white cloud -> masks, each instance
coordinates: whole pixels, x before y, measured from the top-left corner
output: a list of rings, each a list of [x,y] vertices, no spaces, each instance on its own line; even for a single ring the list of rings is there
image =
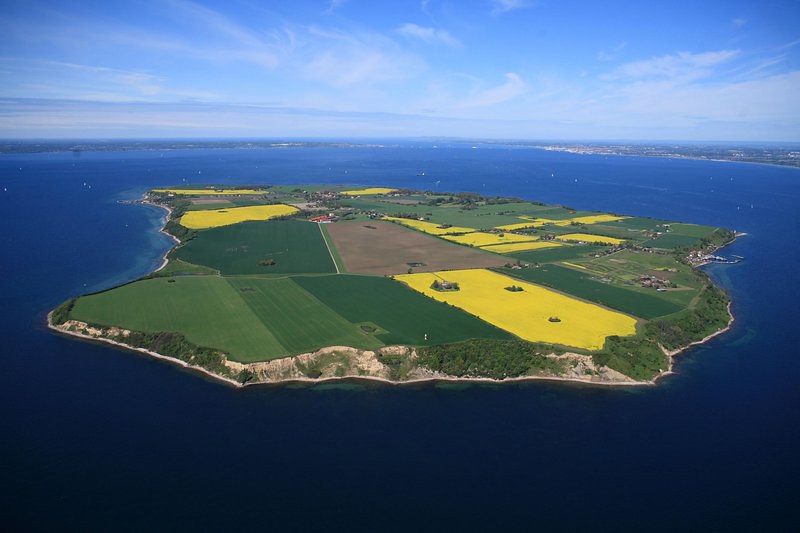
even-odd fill
[[[492,12],[496,14],[523,8],[532,7],[537,3],[533,0],[492,0],[493,7]]]
[[[396,30],[404,36],[421,40],[428,43],[441,43],[451,47],[457,47],[461,45],[459,41],[453,37],[446,31],[428,27],[423,27],[413,23],[406,23]]]
[[[327,14],[331,14],[348,1],[349,0],[329,0],[328,6],[323,13]]]
[[[470,108],[490,106],[510,100],[518,96],[527,90],[527,84],[516,73],[510,72],[505,75],[506,81],[502,84],[482,91],[461,101],[458,106]]]
[[[739,50],[722,50],[695,54],[688,52],[684,52],[627,63],[620,66],[605,77],[609,79],[678,79],[689,80],[701,78],[710,74],[712,68],[727,62],[739,55]]]
[[[207,54],[221,58],[228,58],[251,63],[267,68],[274,68],[281,62],[283,50],[281,44],[285,45],[284,33],[276,31],[259,33],[254,32],[225,16],[222,12],[208,8],[187,0],[168,0],[168,4],[174,9],[174,15],[182,19],[190,19],[200,23],[211,38],[226,41],[209,49],[218,51]]]
[[[602,50],[597,53],[597,58],[602,61],[610,61],[616,58],[617,54],[624,49],[627,45],[627,41],[622,41],[611,49],[606,51]]]
[[[747,24],[747,19],[746,19],[742,17],[737,17],[733,19],[732,19],[731,23],[736,27],[738,28],[742,27]]]
[[[412,78],[427,70],[427,65],[420,57],[404,51],[394,42],[379,34],[369,33],[350,33],[334,30],[313,27],[309,29],[310,39],[304,52],[305,56],[296,58],[304,77],[329,85],[340,87],[353,86],[357,85],[361,87]]]

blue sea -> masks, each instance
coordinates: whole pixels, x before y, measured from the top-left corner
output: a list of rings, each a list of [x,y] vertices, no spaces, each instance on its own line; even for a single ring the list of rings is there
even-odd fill
[[[410,142],[385,147],[167,150],[0,155],[0,241],[2,245],[0,385],[0,527],[4,531],[223,531],[235,529],[270,531],[796,531],[800,480],[800,280],[800,170],[727,162],[566,154],[503,146]],[[728,227],[746,233],[725,251],[746,257],[742,264],[708,267],[713,278],[733,295],[736,320],[732,331],[680,357],[675,374],[651,388],[626,389],[543,382],[502,385],[425,384],[401,387],[357,382],[310,386],[267,386],[236,390],[174,366],[131,353],[56,335],[45,328],[45,313],[64,299],[134,279],[156,267],[171,241],[158,232],[164,213],[152,207],[124,204],[152,187],[184,183],[307,183],[394,186],[515,196],[582,209],[609,211]]]

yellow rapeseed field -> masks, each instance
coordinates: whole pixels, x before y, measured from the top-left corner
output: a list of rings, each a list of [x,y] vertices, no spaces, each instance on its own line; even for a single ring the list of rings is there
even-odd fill
[[[453,226],[446,228],[440,228],[441,224],[411,219],[387,216],[382,218],[385,220],[390,220],[432,235],[443,235],[453,233],[468,233],[476,231],[474,228],[459,227]]]
[[[604,243],[617,245],[626,242],[622,239],[598,235],[580,233],[571,233],[568,234],[557,236],[556,239],[567,241],[580,241],[592,243]]]
[[[270,194],[265,190],[241,189],[223,189],[219,190],[211,189],[153,189],[153,192],[162,193],[170,193],[182,195],[200,196],[205,195],[243,195],[266,194]]]
[[[298,208],[282,204],[275,204],[210,210],[190,211],[185,213],[180,220],[180,224],[191,229],[203,229],[229,225],[245,221],[266,220],[298,212]]]
[[[524,223],[518,223],[500,226],[497,227],[497,229],[513,231],[514,230],[523,228],[540,227],[549,224],[557,226],[566,226],[571,223],[571,219],[558,220],[543,218],[537,218],[535,219],[529,219],[529,221]]]
[[[626,219],[630,217],[619,216],[607,214],[602,214],[598,215],[592,215],[572,218],[570,221],[589,225],[599,223],[605,222],[609,222]]]
[[[549,248],[564,246],[563,244],[549,240],[547,241],[536,241],[505,244],[486,246],[482,247],[483,250],[501,254],[515,252],[535,250]]]
[[[527,221],[527,222],[511,224],[496,227],[498,229],[511,231],[523,228],[534,228],[543,226],[547,224],[564,227],[569,225],[574,222],[588,225],[593,224],[621,220],[629,217],[606,214],[601,214],[597,215],[591,215],[558,220],[543,218],[536,218],[524,216],[518,217]]]
[[[510,243],[537,241],[540,237],[519,235],[508,233],[500,234],[480,232],[474,232],[461,235],[443,235],[442,237],[448,240],[462,244],[481,247],[480,246],[496,245]]]
[[[563,261],[562,264],[572,267],[584,270],[587,270],[587,267],[577,264],[569,262]]]
[[[572,298],[539,286],[483,269],[474,269],[400,275],[394,277],[414,289],[436,300],[451,304],[513,334],[525,340],[570,346],[592,350],[601,350],[607,336],[615,335],[626,336],[635,334],[636,320],[632,317]],[[434,280],[454,282],[459,284],[460,290],[443,292],[430,288]],[[512,285],[524,288],[519,292],[512,292],[504,289]],[[561,322],[550,322],[550,317],[558,317]]]
[[[372,195],[387,194],[395,191],[398,189],[388,188],[373,187],[359,190],[352,190],[342,191],[340,194],[351,196],[362,195]]]

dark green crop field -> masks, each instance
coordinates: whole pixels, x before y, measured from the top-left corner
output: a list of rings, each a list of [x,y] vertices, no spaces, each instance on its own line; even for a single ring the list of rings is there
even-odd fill
[[[431,345],[454,342],[474,338],[511,339],[510,334],[458,309],[435,301],[388,278],[380,277],[348,275],[295,277],[297,283],[346,319],[353,323],[372,322],[388,332],[376,335],[385,344]]]
[[[325,346],[338,345],[369,349],[379,347],[381,343],[336,313],[289,278],[272,279],[236,277],[226,279],[236,290],[261,322],[266,326],[289,353],[294,354],[314,351]]]
[[[607,247],[603,246],[587,245],[575,245],[573,246],[564,246],[553,248],[523,252],[516,252],[505,255],[512,259],[518,259],[524,262],[533,263],[543,263],[561,261],[568,261],[585,257]]]
[[[207,266],[218,270],[224,275],[249,274],[298,273],[330,273],[336,271],[317,223],[290,220],[285,221],[246,222],[202,231],[192,240],[174,251],[175,257],[186,262]],[[274,261],[272,265],[261,265],[261,261]]]
[[[678,311],[684,307],[654,295],[645,294],[591,279],[590,275],[557,265],[545,265],[538,268],[532,268],[517,270],[502,268],[497,270],[505,274],[553,288],[581,298],[599,303],[637,317],[648,319],[673,313]]]

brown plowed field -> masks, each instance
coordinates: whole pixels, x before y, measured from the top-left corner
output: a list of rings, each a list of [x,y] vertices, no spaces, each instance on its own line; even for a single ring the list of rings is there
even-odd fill
[[[416,272],[426,272],[447,269],[460,269],[502,266],[507,263],[508,259],[472,248],[452,243],[384,221],[357,221],[328,224],[326,228],[331,236],[348,272],[375,274],[397,274],[406,273],[410,267]],[[408,263],[424,263],[424,266],[412,266]]]

